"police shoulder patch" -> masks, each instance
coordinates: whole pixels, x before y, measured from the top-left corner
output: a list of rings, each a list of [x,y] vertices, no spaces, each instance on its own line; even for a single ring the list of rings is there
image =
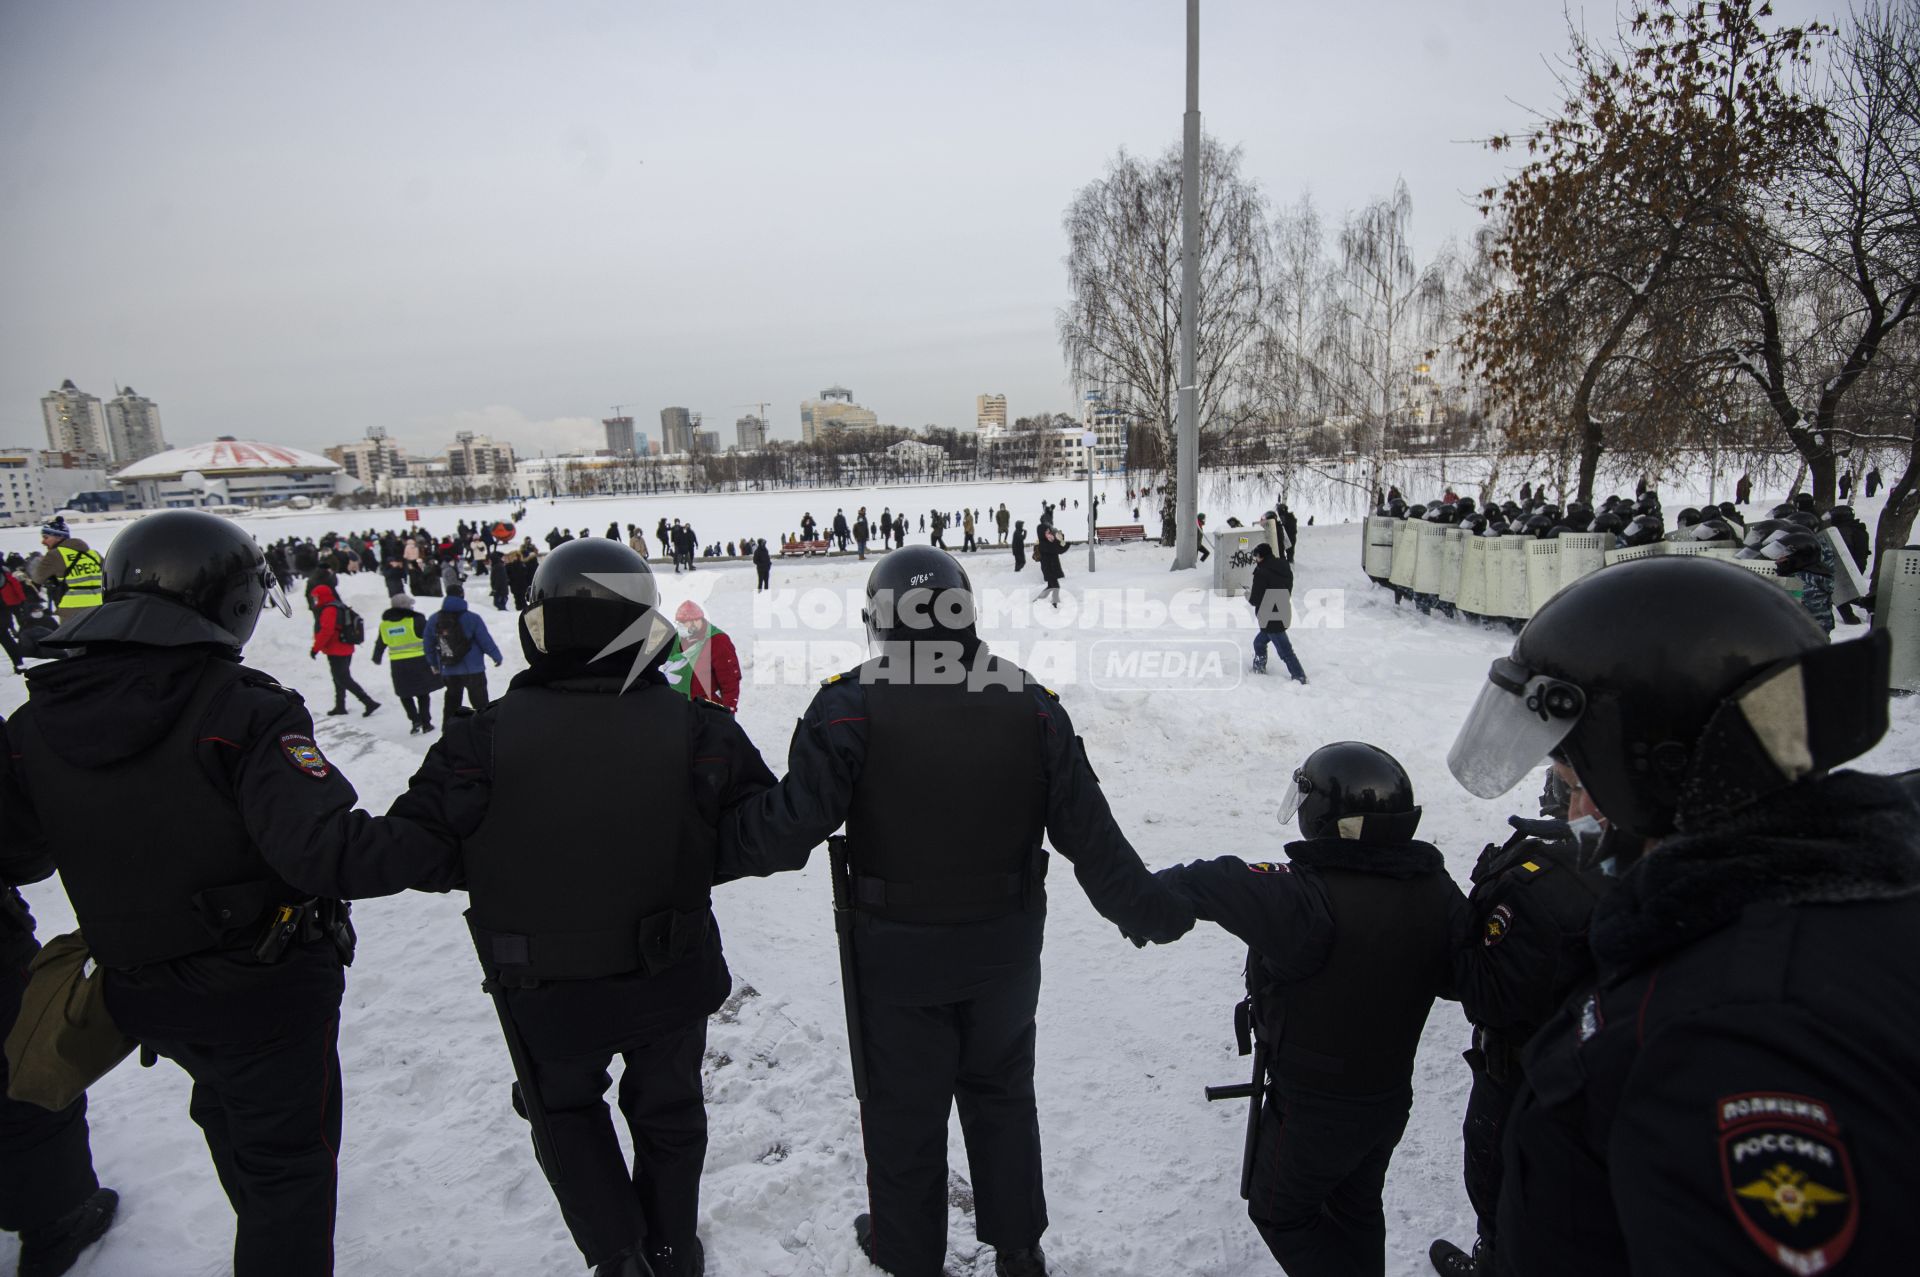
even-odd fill
[[[1723,1097],[1715,1103],[1723,1184],[1729,1206],[1740,1228],[1768,1259],[1793,1274],[1818,1274],[1838,1265],[1851,1247],[1859,1226],[1858,1192],[1847,1146],[1829,1103],[1790,1093],[1752,1092]]]
[[[330,765],[313,739],[307,736],[298,734],[285,734],[280,737],[279,743],[284,755],[295,768],[316,779],[324,779],[331,773]]]
[[[1247,865],[1251,872],[1264,874],[1281,873],[1289,873],[1290,869],[1287,864],[1275,862],[1254,862]]]
[[[1483,928],[1483,945],[1490,948],[1500,943],[1510,931],[1512,923],[1512,914],[1507,905],[1503,904],[1495,907],[1486,919]]]

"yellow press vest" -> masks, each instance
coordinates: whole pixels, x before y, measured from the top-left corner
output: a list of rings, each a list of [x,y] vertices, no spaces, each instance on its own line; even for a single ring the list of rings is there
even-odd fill
[[[77,550],[63,543],[55,548],[65,565],[61,578],[66,589],[57,606],[63,611],[100,606],[103,602],[103,566],[99,555],[90,550]]]
[[[392,659],[396,661],[424,657],[425,637],[415,634],[413,621],[410,617],[397,620],[383,621],[379,627],[379,635]]]

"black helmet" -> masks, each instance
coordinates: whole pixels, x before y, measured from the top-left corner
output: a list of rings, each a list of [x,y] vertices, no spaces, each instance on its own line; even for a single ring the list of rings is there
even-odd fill
[[[955,557],[929,544],[899,548],[882,556],[869,575],[863,616],[870,644],[877,646],[887,642],[973,637],[975,614],[971,581]]]
[[[1804,609],[1780,586],[1733,565],[1687,556],[1631,561],[1582,578],[1547,601],[1522,631],[1509,657],[1498,660],[1449,753],[1449,769],[1470,792],[1487,799],[1504,793],[1550,755],[1570,763],[1611,825],[1639,839],[1653,838],[1713,820],[1805,777],[1823,772],[1870,747],[1885,732],[1889,647],[1884,634],[1832,646]]]
[[[1463,526],[1469,531],[1476,534],[1484,532],[1488,526],[1488,521],[1483,515],[1473,514],[1463,520]]]
[[[1593,516],[1584,510],[1570,507],[1563,524],[1571,532],[1586,532],[1590,530]]]
[[[637,649],[628,682],[663,655],[675,635],[673,624],[660,612],[657,586],[648,562],[624,543],[603,538],[584,538],[562,543],[541,560],[527,588],[527,606],[521,615],[522,639],[530,664],[565,654],[589,663],[633,647]]]
[[[1717,507],[1722,517],[1732,524],[1744,527],[1746,521],[1736,505],[1731,502],[1723,502]]]
[[[1594,517],[1590,526],[1591,531],[1597,533],[1618,534],[1624,526],[1619,516],[1611,510],[1606,510]]]
[[[1315,751],[1292,773],[1292,782],[1283,799],[1279,814],[1283,827],[1297,816],[1299,832],[1307,839],[1342,838],[1372,843],[1402,843],[1413,837],[1421,816],[1408,775],[1391,754],[1369,743],[1346,741],[1325,745]]]
[[[1699,509],[1692,507],[1685,507],[1677,514],[1675,522],[1678,529],[1690,528],[1701,521],[1702,515]]]
[[[1499,508],[1500,512],[1509,522],[1522,513],[1521,508],[1516,502],[1510,500],[1501,504]]]
[[[1843,527],[1856,521],[1856,514],[1852,507],[1846,504],[1836,504],[1827,511],[1824,517],[1824,521],[1832,525]]]
[[[1551,536],[1555,521],[1545,513],[1539,513],[1529,517],[1525,522],[1523,529],[1525,533],[1538,539],[1546,539]]]
[[[1405,517],[1412,520],[1420,520],[1424,518],[1427,508],[1425,504],[1416,504],[1407,508]]]
[[[1815,533],[1796,528],[1769,540],[1757,550],[1758,556],[1773,561],[1779,575],[1786,576],[1822,566],[1823,561],[1819,542]]]
[[[1691,539],[1698,541],[1734,541],[1738,539],[1731,525],[1718,513],[1703,519],[1690,529]]]
[[[145,515],[115,536],[103,560],[103,604],[79,613],[55,633],[40,640],[44,647],[74,647],[106,642],[127,642],[161,646],[213,643],[239,649],[249,640],[266,605],[291,615],[290,606],[253,538],[229,520],[200,511],[177,510]]]
[[[1769,510],[1768,519],[1783,520],[1797,512],[1797,507],[1790,501],[1778,504]]]
[[[1454,504],[1456,511],[1463,517],[1474,513],[1476,506],[1474,499],[1467,497],[1459,497]]]
[[[1817,510],[1815,499],[1811,493],[1801,492],[1790,497],[1790,503],[1796,510],[1807,513],[1813,513]]]
[[[1623,545],[1630,547],[1648,545],[1663,539],[1664,532],[1660,517],[1655,514],[1639,514],[1629,523],[1621,534]]]

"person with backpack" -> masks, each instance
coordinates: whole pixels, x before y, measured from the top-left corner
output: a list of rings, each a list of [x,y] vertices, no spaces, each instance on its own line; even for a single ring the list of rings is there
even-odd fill
[[[487,561],[490,590],[494,606],[497,611],[507,611],[510,583],[504,557],[498,550],[488,552]]]
[[[27,581],[18,575],[10,563],[0,570],[0,648],[4,648],[15,674],[23,674],[22,653],[15,632],[16,620],[21,617],[30,599],[39,597]]]
[[[310,598],[315,611],[315,630],[309,659],[321,654],[326,655],[334,690],[335,703],[328,716],[346,715],[345,696],[350,691],[363,705],[363,717],[369,716],[380,707],[355,681],[349,670],[355,648],[366,639],[363,619],[339,599],[333,584],[320,583],[312,588]]]
[[[490,657],[496,666],[502,665],[503,657],[484,621],[470,612],[462,592],[456,587],[447,597],[440,610],[427,620],[424,635],[427,662],[434,673],[445,681],[446,693],[443,708],[443,730],[461,704],[463,691],[476,711],[491,704],[483,660]]]
[[[371,659],[377,666],[385,653],[392,653],[390,670],[393,687],[409,717],[411,735],[432,731],[431,695],[443,685],[426,660],[425,619],[415,608],[415,600],[403,592],[396,592],[390,599],[390,607],[382,614]]]
[[[47,591],[57,610],[68,618],[85,609],[99,606],[102,601],[102,559],[84,541],[72,536],[63,518],[55,515],[41,530],[41,540],[46,552],[30,572],[33,582]]]

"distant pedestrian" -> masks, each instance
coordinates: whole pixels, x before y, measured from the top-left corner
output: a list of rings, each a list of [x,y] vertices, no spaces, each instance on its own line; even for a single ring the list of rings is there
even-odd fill
[[[1041,526],[1034,550],[1034,555],[1042,572],[1045,583],[1039,597],[1050,597],[1052,606],[1057,609],[1059,605],[1059,587],[1064,575],[1062,559],[1066,546],[1065,540],[1051,524]]]
[[[483,659],[491,658],[496,666],[502,665],[502,655],[484,622],[469,610],[465,598],[457,591],[447,597],[439,610],[428,619],[424,635],[428,664],[446,683],[442,730],[460,707],[463,694],[476,710],[486,708],[491,702]]]
[[[1005,545],[1008,540],[1010,521],[1010,514],[1003,501],[993,515],[997,531],[997,540],[999,544]]]
[[[1752,491],[1752,481],[1750,475],[1744,472],[1736,483],[1735,498],[1735,504],[1744,505],[1751,503]]]
[[[756,571],[756,592],[770,589],[771,556],[765,538],[760,538],[757,542],[752,556]]]
[[[1877,465],[1868,471],[1864,483],[1864,496],[1869,499],[1875,496],[1882,483],[1882,477]]]
[[[390,599],[390,606],[382,615],[371,657],[373,664],[380,665],[384,655],[391,655],[390,675],[394,691],[410,720],[410,735],[432,731],[431,696],[442,688],[442,683],[426,660],[425,619],[415,608],[415,599],[403,592],[396,592]]]
[[[309,657],[326,655],[334,692],[334,705],[328,716],[346,715],[345,697],[350,691],[363,705],[363,716],[369,716],[380,707],[351,676],[350,665],[356,646],[363,636],[358,633],[361,623],[357,615],[341,601],[331,584],[322,583],[314,586],[310,596],[315,616],[315,629]]]
[[[674,617],[678,634],[661,668],[669,683],[684,695],[717,704],[731,712],[737,712],[740,692],[741,672],[736,648],[729,636],[709,620],[698,603],[687,599],[679,605]]]
[[[1206,517],[1202,512],[1196,515],[1197,538],[1196,543],[1200,562],[1204,562],[1211,558],[1211,553],[1207,544]]]
[[[1257,627],[1253,642],[1254,653],[1253,672],[1266,673],[1268,645],[1275,648],[1294,681],[1305,685],[1307,678],[1286,632],[1291,615],[1290,596],[1294,581],[1292,567],[1263,542],[1255,546],[1253,552],[1256,561],[1248,599],[1253,608]]]
[[[490,593],[496,610],[507,611],[510,590],[510,580],[506,569],[505,558],[498,550],[489,551],[487,561]]]
[[[865,507],[860,507],[852,527],[852,535],[857,547],[860,561],[864,561],[871,530]]]
[[[1027,535],[1024,521],[1020,521],[1015,524],[1011,540],[1011,546],[1014,565],[1014,569],[1017,573],[1025,567],[1026,557],[1026,545]]]

